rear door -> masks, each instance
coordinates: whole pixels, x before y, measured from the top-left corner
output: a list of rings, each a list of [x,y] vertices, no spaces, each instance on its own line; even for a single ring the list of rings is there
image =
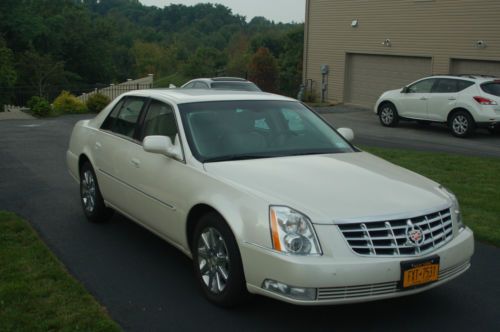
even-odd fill
[[[446,121],[448,113],[455,107],[457,99],[459,88],[460,80],[447,78],[441,78],[437,80],[432,89],[432,91],[428,101],[428,108],[429,120],[438,121]]]
[[[94,160],[99,183],[101,191],[105,200],[127,213],[131,213],[129,201],[131,188],[128,183],[126,174],[128,150],[140,144],[136,138],[138,127],[138,121],[142,112],[147,102],[147,98],[137,97],[132,97],[126,96],[115,107],[104,122],[96,136],[93,149]]]

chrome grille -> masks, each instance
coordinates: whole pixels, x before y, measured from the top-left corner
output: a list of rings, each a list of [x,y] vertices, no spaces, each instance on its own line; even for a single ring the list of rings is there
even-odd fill
[[[352,250],[358,254],[370,256],[408,256],[424,254],[432,251],[448,242],[452,237],[452,222],[450,209],[446,209],[438,212],[409,219],[405,219],[359,223],[340,224],[338,226]],[[407,235],[409,228],[417,228],[422,230],[424,240],[419,246],[410,243]]]
[[[396,293],[405,291],[398,287],[398,281],[392,281],[394,282],[389,282],[373,284],[341,287],[319,288],[318,291],[318,301],[343,300],[344,299],[355,299]],[[445,269],[442,269],[439,273],[439,281],[444,281],[452,278],[466,271],[470,266],[470,261],[465,262]]]

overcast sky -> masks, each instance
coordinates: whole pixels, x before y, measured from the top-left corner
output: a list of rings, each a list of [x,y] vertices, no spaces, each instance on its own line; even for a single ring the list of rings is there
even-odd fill
[[[146,5],[153,5],[159,7],[163,7],[174,3],[176,4],[193,5],[199,3],[220,3],[232,9],[233,13],[246,16],[247,22],[256,16],[262,16],[277,22],[304,22],[305,16],[305,0],[210,0],[179,0],[175,1],[157,0],[139,0]]]

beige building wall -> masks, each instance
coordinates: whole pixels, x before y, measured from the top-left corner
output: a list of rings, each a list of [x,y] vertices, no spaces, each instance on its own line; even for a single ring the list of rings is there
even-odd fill
[[[463,63],[458,63],[460,59],[483,60],[490,60],[488,68],[500,69],[500,0],[306,0],[306,16],[304,62],[304,80],[312,79],[319,93],[321,82],[320,66],[327,63],[330,67],[328,81],[327,100],[333,102],[343,102],[345,96],[350,94],[344,90],[350,88],[350,82],[346,82],[349,73],[346,67],[348,54],[365,54],[420,57],[430,58],[429,74],[448,74],[455,68],[468,69]],[[358,27],[352,27],[352,20],[358,20]],[[474,69],[482,66],[477,64],[470,67]],[[483,41],[483,45],[478,45],[477,41]],[[377,85],[377,77],[372,84]],[[391,41],[384,45],[385,40]]]

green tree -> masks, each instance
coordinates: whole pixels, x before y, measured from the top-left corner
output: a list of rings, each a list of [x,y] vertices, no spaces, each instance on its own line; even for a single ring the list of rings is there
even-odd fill
[[[54,85],[63,85],[66,81],[66,73],[64,69],[64,62],[55,60],[49,55],[41,55],[32,51],[26,51],[21,57],[18,63],[18,68],[25,83],[31,87],[36,95],[47,98],[49,88]]]
[[[14,66],[13,55],[12,50],[6,47],[3,38],[0,37],[0,107],[0,111],[3,111],[3,105],[10,102],[9,100],[12,94],[11,88],[13,87],[17,79],[17,73]]]
[[[259,48],[252,58],[249,65],[248,79],[252,81],[258,85],[263,91],[270,92],[277,92],[279,72],[278,69],[277,61],[267,48]]]
[[[197,49],[195,53],[189,58],[186,64],[183,69],[185,76],[194,78],[195,77],[207,77],[216,76],[220,72],[222,72],[224,68],[227,63],[227,59],[224,53],[214,48],[206,47],[202,47]]]

